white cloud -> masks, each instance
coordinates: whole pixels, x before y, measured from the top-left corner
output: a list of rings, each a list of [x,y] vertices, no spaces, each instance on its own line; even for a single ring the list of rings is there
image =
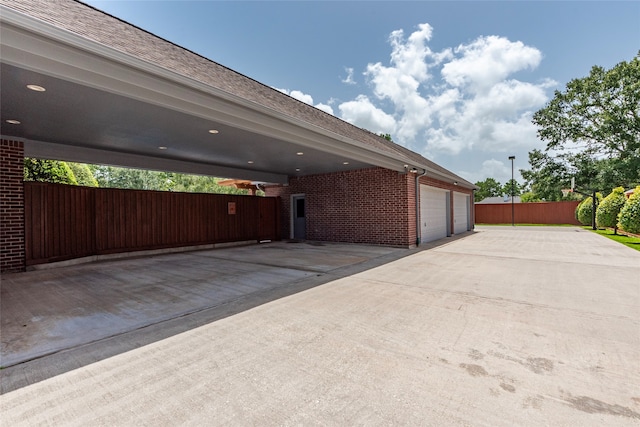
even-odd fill
[[[371,93],[361,93],[355,99],[340,103],[334,98],[316,106],[332,114],[336,104],[341,118],[355,125],[377,133],[390,133],[395,141],[430,158],[453,156],[457,159],[479,163],[483,159],[491,158],[473,171],[460,172],[464,177],[483,179],[488,176],[505,179],[505,164],[498,160],[507,153],[523,153],[543,145],[536,135],[536,128],[531,122],[533,113],[544,106],[557,82],[546,78],[533,83],[521,80],[524,71],[536,69],[542,60],[542,52],[519,41],[514,42],[499,36],[482,36],[465,44],[435,52],[429,46],[434,30],[428,23],[420,24],[407,38],[403,30],[392,31],[388,39],[391,50],[388,65],[381,62],[370,62],[364,71]],[[312,96],[296,91],[285,92],[312,105]],[[345,67],[348,76],[341,81],[351,85],[355,70]]]
[[[292,90],[277,88],[273,88],[292,97],[300,101],[310,105],[314,106],[319,109],[333,115],[334,113],[333,108],[329,105],[323,103],[319,103],[314,105],[313,97],[310,95],[302,92],[298,90]]]
[[[388,66],[378,62],[369,64],[364,71],[375,99],[360,95],[358,99],[367,99],[366,110],[381,109],[374,101],[384,101],[388,107],[377,113],[385,113],[388,123],[392,117],[395,122],[395,132],[390,132],[396,141],[417,150],[432,158],[439,153],[456,155],[466,150],[496,151],[501,152],[519,147],[536,145],[538,140],[531,119],[533,112],[542,107],[548,98],[547,90],[556,83],[548,79],[537,84],[520,81],[513,78],[514,73],[537,67],[543,57],[540,51],[519,41],[515,42],[496,36],[482,37],[452,49],[448,48],[434,53],[428,45],[433,34],[433,28],[427,24],[422,24],[406,38],[402,30],[393,31],[388,39],[391,47],[390,62]],[[358,114],[341,106],[342,117],[359,126],[371,128],[372,115]],[[351,102],[342,104],[351,106]]]
[[[292,97],[300,101],[310,105],[313,105],[313,97],[298,90],[292,90],[279,88],[275,88],[275,89]]]
[[[489,89],[513,73],[523,70],[537,68],[542,58],[541,52],[535,48],[526,46],[521,42],[512,42],[503,37],[491,36],[487,37],[481,37],[467,45],[461,45],[454,49],[454,53],[460,55],[443,66],[442,75],[447,83],[455,87],[467,86],[473,91],[480,91]]]
[[[288,94],[292,97],[307,104],[312,105],[313,105],[313,99],[311,95],[309,95],[297,90],[293,90]]]
[[[315,105],[315,107],[329,114],[334,115],[334,111],[332,107],[329,105],[321,103],[319,103]]]
[[[380,62],[368,65],[365,74],[369,79],[374,95],[380,99],[388,99],[393,103],[397,120],[397,129],[394,138],[400,141],[404,141],[410,144],[418,135],[422,131],[431,125],[431,117],[432,108],[428,100],[420,95],[419,90],[421,84],[429,79],[427,58],[434,58],[433,53],[426,43],[431,39],[433,28],[428,24],[420,24],[418,29],[405,40],[403,30],[397,30],[391,33],[389,40],[392,47],[390,66],[384,66]]]
[[[409,36],[405,42],[403,30],[396,30],[391,33],[389,40],[392,47],[391,62],[401,75],[412,77],[418,81],[425,81],[428,77],[426,60],[424,59],[431,54],[431,49],[425,44],[431,39],[433,30],[428,23],[418,25],[419,29]]]
[[[463,171],[458,172],[458,174],[467,180],[474,183],[485,179],[489,177],[493,178],[503,184],[511,179],[511,165],[502,161],[493,158],[488,160],[483,161],[479,170],[475,172]],[[519,180],[517,176],[515,180]]]
[[[394,117],[386,113],[381,109],[374,106],[366,95],[359,95],[355,100],[342,103],[338,107],[341,113],[341,117],[346,121],[354,124],[375,133],[386,133],[393,134],[395,130],[396,125]]]
[[[347,77],[343,79],[341,79],[342,82],[346,84],[355,85],[356,83],[357,82],[353,79],[354,69],[350,67],[345,67],[345,71],[347,72]]]
[[[492,159],[484,161],[481,168],[480,173],[482,176],[493,177],[499,181],[505,181],[511,179],[510,172],[511,172],[510,165],[505,164],[503,161],[497,160],[492,158]]]

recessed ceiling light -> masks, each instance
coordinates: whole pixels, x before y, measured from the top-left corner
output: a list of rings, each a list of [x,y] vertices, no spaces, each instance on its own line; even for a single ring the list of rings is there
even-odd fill
[[[255,162],[251,160],[246,163],[250,164],[253,164]]]
[[[347,161],[343,162],[343,165],[348,165],[349,163],[350,162]]]
[[[299,168],[296,168],[295,171],[298,172],[302,169]]]
[[[158,149],[161,150],[165,150],[168,148],[165,146],[159,146]]]
[[[301,156],[305,153],[301,152],[298,152],[296,154],[299,156]]]
[[[43,87],[38,85],[33,84],[29,84],[28,86],[27,84],[27,88],[31,90],[39,92],[43,92],[47,90]]]
[[[214,129],[210,129],[208,132],[212,134],[218,134],[219,132],[218,130]]]
[[[17,120],[12,119],[8,119],[7,121],[6,119],[6,123],[17,125],[21,124],[21,122]]]

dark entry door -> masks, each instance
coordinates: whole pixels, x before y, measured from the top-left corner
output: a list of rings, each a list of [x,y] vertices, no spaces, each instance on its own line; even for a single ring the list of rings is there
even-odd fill
[[[304,194],[299,196],[293,196],[293,231],[294,231],[293,235],[294,239],[300,239],[302,240],[306,238],[306,204]]]

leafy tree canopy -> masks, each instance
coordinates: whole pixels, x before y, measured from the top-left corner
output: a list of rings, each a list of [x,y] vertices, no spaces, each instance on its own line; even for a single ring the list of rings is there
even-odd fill
[[[248,194],[249,190],[236,188],[229,186],[222,186],[217,183],[223,179],[215,177],[156,171],[99,165],[90,165],[77,163],[43,159],[25,158],[24,165],[24,180],[96,187],[166,191],[229,194]]]
[[[486,198],[491,197],[502,196],[502,186],[499,182],[492,178],[488,178],[483,181],[479,181],[474,184],[480,188],[475,192],[474,201],[478,202]]]
[[[191,192],[206,193],[229,194],[248,194],[248,190],[241,189],[237,189],[233,187],[219,185],[218,182],[223,179],[215,177],[168,172],[155,171],[98,165],[91,165],[90,168],[100,187],[165,191]]]
[[[65,184],[77,185],[77,181],[73,172],[66,162],[54,160],[28,158],[24,158],[24,180],[28,181],[47,182]]]
[[[501,193],[507,195],[512,195],[516,196],[520,195],[523,189],[523,185],[522,187],[515,179],[510,179],[509,181],[505,183],[501,190]]]
[[[570,177],[575,177],[577,186],[586,189],[607,189],[621,185],[630,187],[640,183],[640,53],[629,62],[621,62],[609,70],[597,66],[593,67],[589,76],[570,81],[563,92],[557,91],[548,105],[534,114],[533,123],[538,126],[538,136],[547,143],[545,152],[535,150],[529,154],[532,170],[525,177],[536,194],[548,200],[557,200],[557,191],[569,185]]]
[[[569,164],[540,150],[535,149],[529,153],[529,163],[532,169],[528,170],[520,169],[521,174],[533,194],[531,198],[547,201],[574,200],[577,195],[572,193],[565,197],[562,193],[561,189],[568,189],[573,175]],[[590,164],[583,166],[582,170],[584,175],[589,176],[593,175],[593,166]],[[576,183],[578,187],[585,182],[585,179],[576,179]]]
[[[521,195],[521,202],[524,203],[541,202],[542,200],[533,192],[529,191],[522,194]]]
[[[72,171],[77,181],[77,185],[91,187],[98,187],[98,183],[87,164],[70,162],[66,162]]]

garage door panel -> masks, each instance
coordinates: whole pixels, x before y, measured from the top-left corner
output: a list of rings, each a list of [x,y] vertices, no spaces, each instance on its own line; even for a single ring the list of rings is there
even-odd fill
[[[454,234],[458,234],[470,230],[469,212],[470,206],[470,196],[467,194],[456,192],[454,192]]]
[[[420,208],[421,230],[421,242],[427,242],[447,237],[448,233],[448,211],[447,207],[448,195],[448,191],[435,188],[424,185],[420,185]]]

